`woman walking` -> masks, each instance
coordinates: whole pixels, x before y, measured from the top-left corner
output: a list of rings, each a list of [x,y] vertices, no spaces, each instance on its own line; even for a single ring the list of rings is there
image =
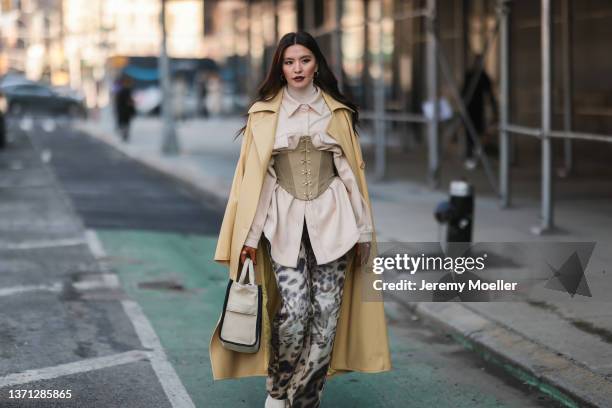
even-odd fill
[[[264,288],[265,315],[261,349],[255,354],[237,353],[219,346],[217,329],[211,340],[211,362],[215,379],[266,374],[267,399],[264,407],[318,407],[327,377],[340,372],[356,371],[377,372],[390,370],[388,340],[382,299],[363,299],[362,287],[367,284],[366,265],[376,251],[375,236],[361,150],[355,129],[358,118],[357,107],[339,92],[336,80],[314,38],[304,31],[285,35],[279,42],[267,77],[259,89],[259,97],[250,109],[242,143],[241,150],[221,230],[214,260],[230,266],[230,277],[235,278],[238,269],[248,257],[252,259],[260,282]]]

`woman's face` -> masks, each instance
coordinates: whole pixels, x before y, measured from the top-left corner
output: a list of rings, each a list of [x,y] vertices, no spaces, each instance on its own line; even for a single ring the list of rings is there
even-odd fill
[[[283,70],[283,74],[286,79],[289,87],[302,88],[310,87],[314,77],[314,74],[317,69],[317,65],[313,54],[309,49],[299,44],[295,44],[285,48],[282,64]]]

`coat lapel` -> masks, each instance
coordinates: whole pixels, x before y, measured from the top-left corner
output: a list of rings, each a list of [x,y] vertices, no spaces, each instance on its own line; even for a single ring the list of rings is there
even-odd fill
[[[282,100],[283,90],[281,89],[272,99],[265,101],[257,101],[248,111],[249,114],[255,114],[252,126],[252,131],[254,143],[260,160],[262,167],[267,167],[267,163],[270,158],[274,142],[280,106]]]
[[[253,138],[260,162],[263,169],[270,159],[274,143],[277,123],[278,119],[278,113],[269,112],[262,115],[262,117],[257,121],[253,123],[252,128]]]
[[[349,137],[350,135],[349,128],[350,126],[347,120],[344,112],[338,110],[333,113],[327,128],[327,133],[339,143],[346,158],[351,165],[353,172],[355,172],[355,158],[353,152],[352,142]]]

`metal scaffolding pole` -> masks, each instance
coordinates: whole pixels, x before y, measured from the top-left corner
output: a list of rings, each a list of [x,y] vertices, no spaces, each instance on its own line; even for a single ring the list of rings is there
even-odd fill
[[[336,75],[338,82],[338,87],[341,92],[345,91],[344,90],[342,64],[341,27],[342,4],[341,0],[335,0],[335,25],[334,29],[332,33],[332,53],[334,57],[335,65]]]
[[[247,91],[249,96],[249,100],[255,99],[255,78],[253,56],[253,51],[254,47],[253,45],[252,30],[253,22],[252,1],[248,0],[246,4],[247,22],[248,26],[247,33],[247,42],[248,46],[247,57],[248,62],[247,79]]]
[[[438,92],[437,57],[436,9],[436,0],[427,0],[427,6],[426,29],[427,36],[425,66],[427,81],[427,99],[433,104],[432,114],[428,119],[427,126],[428,148],[428,182],[431,188],[439,188],[440,180],[439,134],[438,117],[439,119]]]
[[[163,129],[163,136],[162,153],[170,155],[174,155],[178,153],[179,149],[174,120],[174,114],[172,108],[172,96],[170,72],[169,61],[167,53],[166,9],[166,0],[161,0],[161,6],[160,21],[162,38],[159,62],[162,93],[162,107]]]
[[[274,0],[272,1],[272,5],[274,12],[274,39],[275,43],[278,43],[280,39],[279,36],[279,29],[278,31],[279,25],[279,21],[278,4],[278,0]]]
[[[506,130],[509,120],[509,20],[509,13],[510,9],[508,0],[498,0],[498,9],[500,21],[499,54],[500,52],[500,94],[499,101],[500,123],[499,139],[500,152],[499,171],[500,203],[502,208],[508,208],[511,204],[510,167],[510,133]]]
[[[315,29],[315,20],[314,11],[315,3],[313,2],[309,2],[305,1],[303,2],[304,12],[304,25],[303,29],[305,30],[312,31]]]
[[[532,232],[539,234],[551,231],[553,227],[552,178],[552,161],[551,130],[551,63],[551,13],[550,0],[541,0],[541,56],[542,80],[541,89],[542,95],[541,102],[542,106],[541,111],[541,169],[542,173],[541,188],[541,225],[533,228]]]
[[[564,111],[564,131],[571,132],[572,128],[572,92],[571,41],[572,25],[570,15],[570,0],[563,0],[561,9],[563,25],[562,33],[563,57],[563,89]],[[572,146],[573,142],[569,137],[564,140],[564,152],[565,166],[563,170],[563,175],[568,176],[573,167],[573,150]]]
[[[378,12],[377,24],[378,30],[378,51],[375,55],[375,62],[378,74],[374,91],[374,101],[376,118],[374,123],[375,127],[375,179],[380,180],[384,178],[386,170],[386,139],[385,130],[386,124],[383,118],[385,111],[385,88],[384,75],[383,52],[383,29],[382,25],[383,9],[382,1],[378,1],[380,6]]]

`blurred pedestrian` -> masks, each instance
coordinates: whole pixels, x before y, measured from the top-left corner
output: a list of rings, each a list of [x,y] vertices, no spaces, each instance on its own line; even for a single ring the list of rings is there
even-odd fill
[[[210,112],[213,116],[217,116],[221,114],[223,109],[223,86],[222,81],[218,73],[213,73],[209,78],[207,82],[207,100],[209,104]]]
[[[358,119],[358,107],[339,91],[337,81],[315,39],[305,31],[287,33],[280,39],[265,79],[259,88],[258,97],[249,110],[239,159],[215,254],[215,261],[230,266],[230,277],[234,277],[249,257],[256,266],[256,281],[266,281],[263,310],[268,327],[262,333],[261,346],[256,356],[223,348],[218,337],[218,326],[211,340],[211,360],[215,379],[267,374],[265,407],[319,407],[323,388],[329,376],[349,371],[376,372],[390,371],[391,365],[387,329],[382,298],[367,302],[363,297],[363,278],[371,274],[365,270],[376,253],[376,241],[360,143],[356,130]]]
[[[206,72],[203,72],[199,75],[197,83],[198,101],[198,114],[207,119],[209,115],[207,104],[208,82],[208,78]]]
[[[186,79],[182,76],[177,76],[172,83],[172,97],[174,114],[177,121],[183,121],[186,116],[185,107],[187,96],[187,88]]]
[[[124,142],[128,142],[129,138],[130,126],[131,121],[135,115],[136,112],[132,93],[133,89],[133,81],[128,77],[123,77],[120,81],[119,88],[115,95],[115,111],[117,123],[121,138]]]
[[[472,95],[466,107],[469,117],[474,126],[478,140],[482,145],[483,136],[486,131],[485,98],[488,98],[495,120],[498,116],[498,112],[497,103],[494,95],[490,78],[484,68],[480,71],[483,57],[480,53],[475,56],[472,66],[465,73],[462,91],[462,97],[464,101]],[[475,157],[475,143],[467,129],[465,133],[466,137],[465,167],[469,169],[474,169],[477,164],[477,157]],[[485,154],[485,152],[477,152],[480,154]]]

